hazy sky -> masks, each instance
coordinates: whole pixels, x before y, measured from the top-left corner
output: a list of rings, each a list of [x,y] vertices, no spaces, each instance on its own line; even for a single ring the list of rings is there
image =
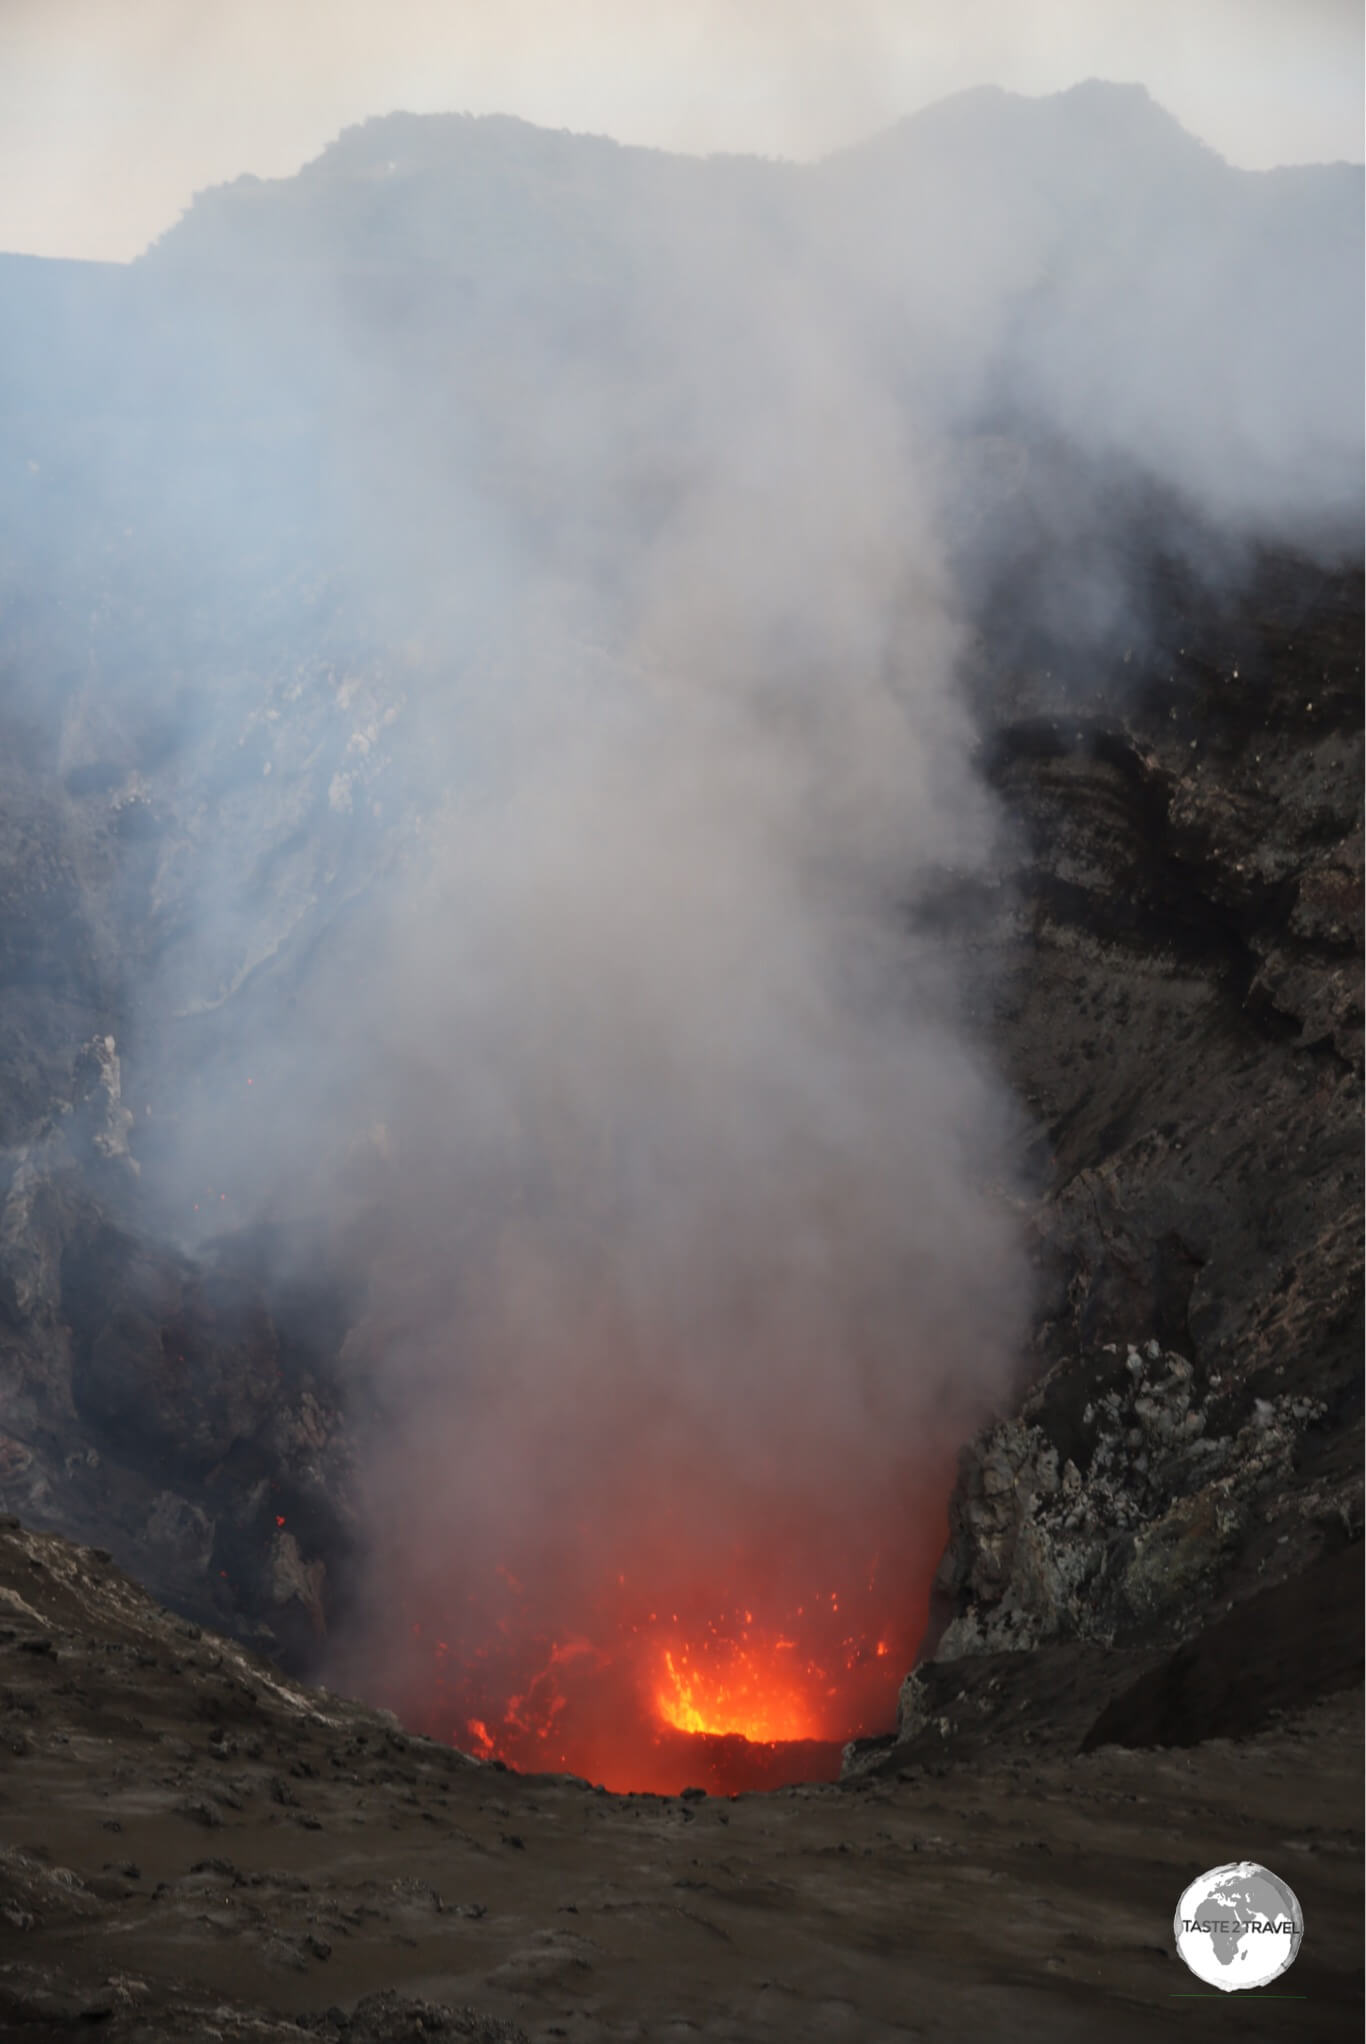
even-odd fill
[[[1039,94],[1094,76],[1137,82],[1232,161],[1248,167],[1362,156],[1363,33],[1360,0],[215,0],[0,0],[0,249],[127,258],[174,221],[195,190],[240,174],[289,175],[347,124],[392,110],[497,112],[673,149],[808,157],[860,138],[946,93],[983,82]]]

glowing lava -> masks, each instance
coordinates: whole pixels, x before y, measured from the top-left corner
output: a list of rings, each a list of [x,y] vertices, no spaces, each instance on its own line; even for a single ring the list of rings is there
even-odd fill
[[[899,1625],[889,1622],[887,1591],[873,1566],[845,1593],[827,1589],[794,1602],[781,1596],[707,1616],[696,1594],[687,1608],[661,1609],[617,1575],[577,1614],[577,1625],[553,1630],[517,1573],[498,1567],[463,1623],[434,1641],[421,1622],[410,1625],[413,1654],[407,1694],[389,1697],[409,1724],[466,1751],[529,1773],[569,1772],[620,1789],[674,1793],[692,1783],[723,1793],[835,1777],[846,1740],[893,1724],[897,1681],[910,1659],[922,1612],[911,1599]]]
[[[736,1736],[757,1744],[820,1740],[827,1736],[806,1688],[793,1676],[791,1641],[783,1641],[767,1654],[736,1647],[717,1664],[715,1655],[700,1663],[686,1646],[663,1652],[663,1676],[654,1694],[654,1707],[663,1721],[679,1732],[717,1737]],[[819,1680],[819,1669],[807,1672]]]

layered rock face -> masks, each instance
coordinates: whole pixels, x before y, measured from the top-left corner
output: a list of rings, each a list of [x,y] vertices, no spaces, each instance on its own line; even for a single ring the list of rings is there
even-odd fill
[[[231,1629],[299,1667],[312,1663],[334,1618],[354,1536],[353,1453],[334,1368],[311,1318],[303,1334],[249,1265],[231,1254],[205,1264],[108,1218],[59,1134],[20,1149],[3,1212],[5,1262],[11,1297],[0,1347],[4,1397],[0,1476],[5,1503],[32,1521],[98,1540],[184,1615]]]
[[[108,888],[125,887],[142,854],[117,835],[120,795],[108,790],[73,796],[11,716],[4,739],[10,779],[0,811],[5,895],[0,926],[7,953],[0,1088],[5,1126],[0,1204],[0,1489],[6,1509],[104,1545],[185,1615],[227,1626],[296,1662],[308,1660],[324,1637],[351,1542],[353,1462],[335,1369],[349,1289],[321,1271],[313,1283],[274,1283],[278,1243],[240,1234],[205,1256],[177,1250],[143,1205],[116,1035],[127,1018],[126,970],[136,973],[154,936],[139,916],[138,890],[111,905]]]
[[[1270,556],[1234,602],[1193,607],[1178,583],[1139,672],[1064,686],[1022,666],[1004,680],[1021,710],[994,732],[994,771],[1030,849],[997,940],[1016,947],[1010,994],[995,1015],[996,1039],[1040,1126],[1041,1194],[1031,1212],[1040,1274],[1032,1378],[1015,1413],[992,1424],[963,1454],[927,1655],[903,1695],[902,1742],[971,1736],[1083,1667],[1096,1699],[1252,1599],[1264,1616],[1222,1643],[1269,1711],[1361,1668],[1359,1587],[1332,1557],[1361,1538],[1360,578]],[[1307,1651],[1297,1597],[1261,1598],[1299,1578],[1332,1652]],[[1280,1638],[1290,1667],[1268,1685]]]

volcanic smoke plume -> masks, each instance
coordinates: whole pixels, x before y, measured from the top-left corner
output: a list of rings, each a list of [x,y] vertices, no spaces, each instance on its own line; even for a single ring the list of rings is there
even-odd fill
[[[330,1677],[475,1750],[636,1786],[760,1778],[777,1742],[800,1772],[822,1746],[885,1724],[923,1624],[956,1448],[1004,1386],[1024,1322],[1023,1258],[1011,1224],[1012,1110],[974,1051],[944,907],[1002,867],[964,699],[970,615],[1027,670],[1165,661],[1131,543],[1140,516],[1198,577],[1236,576],[1253,533],[1315,548],[1360,543],[1360,174],[1347,167],[1253,177],[1231,170],[1135,89],[1092,84],[1043,102],[972,92],[820,166],[676,159],[500,120],[394,115],[350,131],[295,179],[209,192],[146,257],[112,279],[52,278],[9,400],[38,451],[0,475],[9,578],[43,592],[64,689],[58,766],[73,800],[109,800],[134,953],[119,1024],[126,1098],[140,1102],[138,1219],[199,1253],[222,1227],[342,1244],[365,1304],[344,1351],[365,1495],[366,1584],[329,1643]]]
[[[334,1670],[434,1733],[523,1766],[575,1770],[626,1788],[755,1778],[735,1755],[708,1763],[678,1733],[830,1743],[886,1722],[925,1616],[955,1446],[1005,1373],[1023,1288],[1000,1189],[1005,1115],[963,1034],[943,956],[912,931],[915,902],[934,872],[983,866],[993,830],[950,681],[955,647],[902,423],[859,388],[849,356],[812,304],[770,306],[748,294],[738,341],[700,366],[690,473],[609,605],[546,576],[528,603],[526,628],[446,718],[428,701],[434,743],[461,781],[429,828],[425,875],[389,929],[373,1029],[381,1085],[383,1245],[358,1353],[386,1406],[368,1482],[376,1541],[369,1617]]]

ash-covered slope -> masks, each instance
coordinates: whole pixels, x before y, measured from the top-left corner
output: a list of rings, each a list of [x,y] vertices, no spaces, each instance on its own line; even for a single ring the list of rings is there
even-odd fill
[[[128,272],[4,261],[9,341],[0,370],[0,831],[0,1142],[0,1500],[30,1521],[98,1541],[178,1608],[309,1667],[340,1626],[366,1543],[355,1456],[394,1419],[367,1287],[384,1248],[391,1348],[459,1304],[462,1153],[439,1113],[459,1058],[436,1029],[409,1109],[458,1162],[414,1196],[392,1164],[371,992],[395,910],[418,884],[442,805],[483,802],[519,746],[520,687],[551,672],[557,739],[649,664],[639,618],[677,573],[682,636],[703,615],[708,676],[742,652],[803,680],[836,530],[871,492],[889,556],[948,556],[948,595],[887,595],[879,620],[912,653],[952,640],[982,762],[1014,832],[1014,858],[905,881],[917,931],[973,990],[974,1019],[1039,1128],[1028,1195],[1040,1290],[1013,1412],[999,1382],[972,1389],[1001,1419],[966,1456],[940,1579],[937,1657],[905,1711],[1006,1654],[1026,1710],[1054,1695],[1053,1646],[1085,1670],[1065,1735],[1080,1741],[1138,1655],[1175,1650],[1237,1604],[1322,1565],[1360,1531],[1354,1319],[1360,1296],[1360,573],[1342,557],[1360,489],[1361,173],[1345,166],[1252,178],[1202,151],[1140,93],[1096,86],[1038,104],[972,94],[822,167],[686,162],[503,122],[391,118],[349,133],[297,179],[212,193]],[[907,449],[916,521],[888,494],[865,452],[878,436]],[[762,600],[706,606],[750,553],[763,561]],[[768,558],[754,538],[789,515],[819,542]],[[807,341],[840,365],[833,427],[808,395],[829,396]],[[877,393],[873,431],[845,388]],[[903,805],[933,809],[936,772]],[[775,410],[768,385],[802,355]]]

